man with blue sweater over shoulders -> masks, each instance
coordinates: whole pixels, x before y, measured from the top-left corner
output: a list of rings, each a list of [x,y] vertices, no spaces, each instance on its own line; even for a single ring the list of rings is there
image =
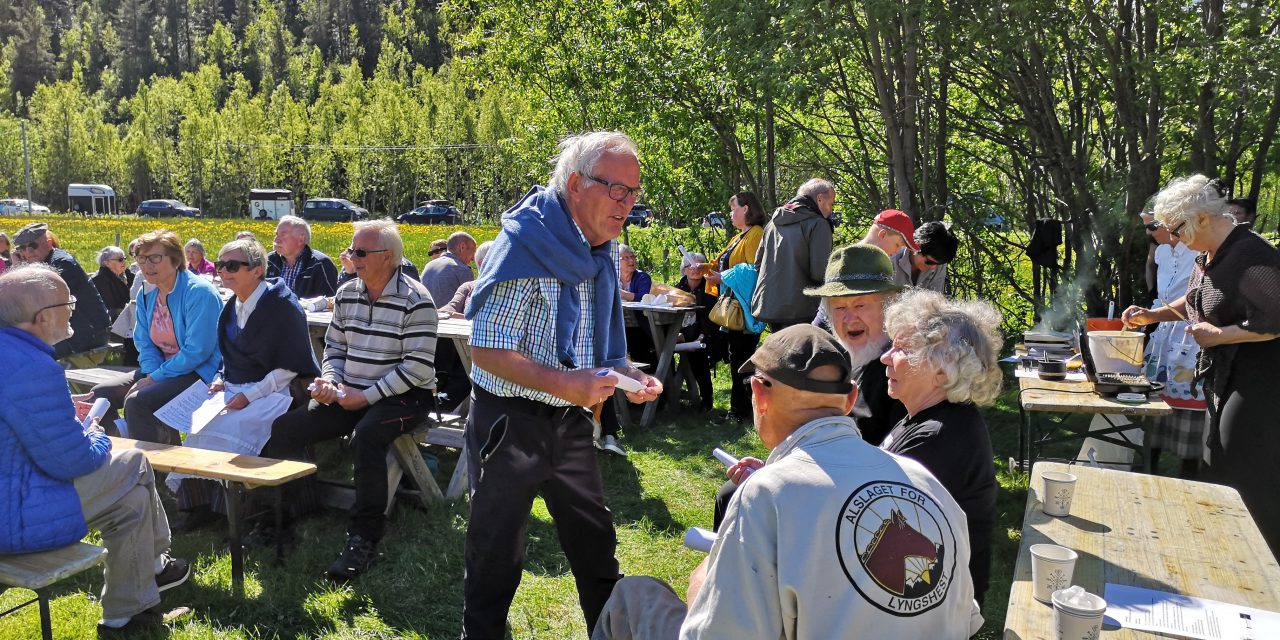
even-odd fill
[[[635,144],[621,132],[595,132],[563,139],[549,187],[535,187],[502,217],[502,230],[485,259],[465,315],[473,321],[473,406],[466,429],[471,505],[465,547],[463,638],[503,638],[508,611],[522,575],[528,519],[535,496],[543,495],[574,576],[588,630],[592,629],[619,576],[613,518],[605,505],[589,407],[611,398],[618,383],[611,372],[640,381],[640,390],[626,394],[632,402],[653,401],[663,386],[627,363],[615,241],[640,191],[640,168]]]
[[[51,267],[36,263],[9,270],[0,276],[0,333],[0,351],[23,366],[0,368],[0,554],[30,553],[63,547],[81,540],[90,528],[99,529],[108,552],[102,597],[103,619],[98,626],[99,636],[126,635],[158,625],[182,612],[159,612],[160,591],[182,584],[191,575],[188,561],[168,557],[170,535],[167,517],[157,494],[152,469],[140,450],[112,452],[110,439],[95,424],[84,428],[77,420],[63,371],[54,359],[52,345],[74,334],[68,322],[76,303],[65,283]]]

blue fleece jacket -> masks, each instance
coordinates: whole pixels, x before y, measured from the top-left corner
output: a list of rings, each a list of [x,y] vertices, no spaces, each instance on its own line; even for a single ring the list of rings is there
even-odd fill
[[[133,338],[138,351],[141,372],[157,381],[174,378],[194,372],[205,382],[211,382],[221,365],[217,331],[218,320],[223,304],[215,287],[203,278],[191,274],[184,269],[178,272],[173,290],[169,293],[167,301],[179,350],[173,357],[166,361],[162,352],[152,341],[150,335],[152,317],[159,293],[157,288],[144,288],[139,292]]]
[[[85,537],[87,529],[79,498],[72,481],[97,469],[110,458],[111,443],[108,437],[98,432],[86,434],[77,420],[63,371],[53,358],[54,350],[27,331],[4,326],[0,331],[0,351],[11,366],[0,367],[0,554],[34,552],[68,545]]]

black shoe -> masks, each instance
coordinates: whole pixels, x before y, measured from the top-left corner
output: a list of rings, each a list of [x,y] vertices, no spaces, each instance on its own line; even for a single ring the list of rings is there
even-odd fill
[[[158,591],[162,592],[185,583],[191,575],[191,565],[186,559],[173,558],[165,554],[165,560],[163,570],[155,576]]]
[[[137,614],[132,617],[127,624],[121,627],[111,627],[99,622],[97,626],[97,637],[104,639],[125,638],[140,634],[148,633],[188,615],[193,611],[188,607],[179,607],[169,611],[161,611],[157,606]]]
[[[358,534],[352,534],[349,539],[346,547],[340,556],[328,569],[327,574],[330,578],[341,581],[349,581],[357,578],[372,566],[377,558],[376,543],[366,539]]]
[[[225,520],[223,516],[207,508],[201,508],[193,510],[180,512],[178,516],[170,521],[170,528],[173,533],[189,533],[202,528],[208,527]]]

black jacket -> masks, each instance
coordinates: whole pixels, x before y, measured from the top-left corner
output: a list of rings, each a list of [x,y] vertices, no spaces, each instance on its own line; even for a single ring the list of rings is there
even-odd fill
[[[109,313],[109,317],[113,322],[130,300],[129,292],[135,276],[131,271],[126,270],[123,278],[117,275],[108,268],[104,266],[90,279],[96,287]]]
[[[336,293],[338,271],[332,259],[320,252],[307,245],[297,259],[301,269],[297,276],[292,289],[297,298],[331,297]],[[270,252],[267,259],[266,279],[280,279],[285,259],[275,252]]]
[[[107,345],[110,322],[107,309],[98,291],[74,257],[63,249],[54,248],[44,261],[56,270],[69,287],[70,294],[76,298],[76,307],[70,318],[70,325],[74,332],[72,337],[55,345],[55,358],[61,358]]]

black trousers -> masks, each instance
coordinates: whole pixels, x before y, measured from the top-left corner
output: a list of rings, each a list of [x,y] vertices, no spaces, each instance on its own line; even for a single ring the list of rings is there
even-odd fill
[[[454,342],[449,339],[440,339],[437,343],[435,362],[438,382],[437,387],[437,395],[446,398],[441,400],[440,407],[442,411],[452,409],[470,394],[471,385],[468,375],[457,352]]]
[[[750,390],[749,385],[743,383],[744,374],[737,373],[740,367],[748,361],[754,353],[759,342],[760,334],[738,331],[729,331],[724,334],[729,356],[731,384],[731,413],[746,422],[751,422],[753,418]]]
[[[356,497],[348,533],[377,542],[383,537],[385,526],[385,511],[388,499],[386,454],[394,438],[417,427],[431,407],[430,392],[424,389],[416,389],[403,394],[386,398],[362,410],[348,411],[336,404],[324,405],[312,400],[307,406],[287,412],[273,422],[271,437],[264,449],[264,456],[297,460],[306,460],[306,448],[316,443],[354,433],[350,444],[353,454]],[[309,480],[304,478],[291,484]]]
[[[580,603],[590,633],[619,576],[615,552],[617,541],[611,513],[604,504],[603,485],[592,439],[592,423],[589,415],[580,407],[560,408],[526,399],[498,397],[476,386],[466,429],[467,460],[471,492],[471,511],[466,535],[465,558],[463,639],[502,639],[510,606],[520,581],[525,557],[527,526],[534,498],[541,494],[554,521],[560,542],[574,575]]]

